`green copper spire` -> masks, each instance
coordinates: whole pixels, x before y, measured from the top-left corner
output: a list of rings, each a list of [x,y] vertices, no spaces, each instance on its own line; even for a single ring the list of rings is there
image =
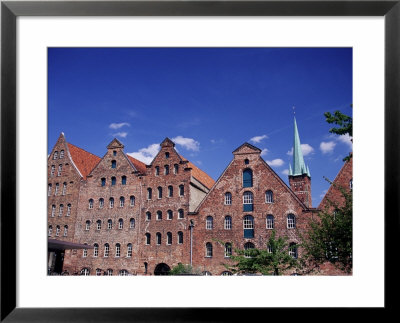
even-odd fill
[[[293,156],[293,169],[291,173],[293,173],[290,175],[294,176],[306,174],[309,176],[309,171],[305,165],[303,155],[301,149],[301,145],[297,127],[296,119],[294,117],[294,135]]]

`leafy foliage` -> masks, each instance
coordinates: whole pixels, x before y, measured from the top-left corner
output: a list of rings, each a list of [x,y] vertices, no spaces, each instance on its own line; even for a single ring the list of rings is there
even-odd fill
[[[190,265],[185,265],[181,263],[178,264],[178,265],[174,267],[170,270],[169,275],[200,275],[200,272],[196,270]]]
[[[328,199],[328,204],[324,210],[319,213],[316,219],[311,219],[309,225],[309,231],[304,235],[302,235],[302,246],[304,250],[304,260],[317,265],[327,261],[333,264],[338,268],[349,273],[352,269],[352,193],[345,190],[344,188],[336,186],[340,191],[344,198],[344,205],[340,206]]]
[[[259,273],[263,275],[282,275],[290,269],[297,267],[298,263],[297,259],[289,255],[289,246],[287,237],[282,237],[276,238],[276,233],[273,231],[267,243],[267,249],[259,249],[255,248],[246,250],[242,249],[235,249],[235,255],[231,255],[230,258],[236,263],[233,265],[229,265],[225,264],[225,267],[234,273],[243,274],[254,274]]]

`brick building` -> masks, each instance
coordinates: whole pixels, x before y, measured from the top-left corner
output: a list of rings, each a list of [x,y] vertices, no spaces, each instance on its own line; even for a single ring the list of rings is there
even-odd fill
[[[111,141],[104,156],[100,158],[66,142],[65,135],[61,134],[48,159],[48,214],[49,238],[67,242],[71,245],[64,252],[63,270],[71,274],[100,275],[163,275],[179,263],[189,264],[205,273],[214,275],[229,274],[222,264],[230,261],[228,257],[233,248],[264,248],[273,228],[280,236],[287,236],[292,247],[290,252],[295,257],[302,254],[297,246],[299,238],[296,232],[305,229],[308,221],[316,209],[311,206],[311,177],[309,168],[304,163],[296,121],[294,120],[293,164],[289,171],[289,187],[261,157],[261,150],[251,144],[245,143],[233,151],[233,159],[216,182],[204,172],[176,152],[174,143],[167,137],[160,145],[160,150],[151,163],[147,165],[124,153],[124,145],[117,139]],[[352,170],[346,163],[335,181],[348,181]],[[336,196],[335,190],[331,189],[327,193]]]

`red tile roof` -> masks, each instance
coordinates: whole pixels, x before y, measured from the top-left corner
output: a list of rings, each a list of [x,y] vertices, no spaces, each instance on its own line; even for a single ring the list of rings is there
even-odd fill
[[[187,166],[188,168],[192,168],[192,176],[202,183],[203,184],[209,189],[214,185],[215,181],[206,173],[200,169],[192,163],[180,155],[183,161],[188,161]]]
[[[77,167],[85,180],[87,176],[88,176],[93,169],[99,162],[102,159],[97,156],[82,149],[69,143],[68,144],[68,148],[72,159],[76,167]]]
[[[146,172],[146,164],[134,158],[129,155],[127,155],[130,161],[132,162],[134,166],[140,173],[145,174]]]

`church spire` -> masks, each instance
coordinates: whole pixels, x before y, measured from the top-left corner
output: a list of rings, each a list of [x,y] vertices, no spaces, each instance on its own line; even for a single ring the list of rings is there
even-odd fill
[[[303,153],[302,154],[300,139],[297,127],[297,125],[295,117],[294,118],[294,134],[293,155],[293,165],[292,174],[290,175],[296,176],[298,175],[309,174],[309,172],[304,162]]]

